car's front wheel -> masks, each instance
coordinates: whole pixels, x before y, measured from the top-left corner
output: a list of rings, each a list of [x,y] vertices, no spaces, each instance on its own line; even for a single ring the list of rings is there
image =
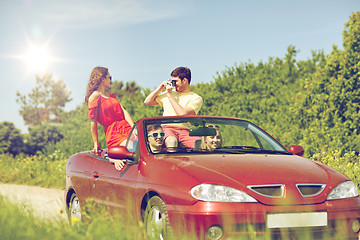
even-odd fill
[[[167,212],[165,203],[164,202],[161,198],[157,196],[153,196],[149,201],[146,208],[144,220],[147,235],[152,239],[169,239],[170,237],[171,232],[169,220]]]
[[[79,224],[80,223],[82,219],[81,220],[80,204],[79,200],[75,192],[71,196],[69,204],[68,215],[70,224],[75,225]]]

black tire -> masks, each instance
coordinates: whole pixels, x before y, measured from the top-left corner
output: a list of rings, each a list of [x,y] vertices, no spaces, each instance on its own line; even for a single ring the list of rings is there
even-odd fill
[[[166,239],[170,239],[171,233],[170,223],[169,221],[168,214],[166,209],[166,205],[163,200],[159,197],[158,196],[154,196],[149,199],[145,212],[144,219],[144,220],[146,232],[150,239],[159,239],[163,240]]]
[[[81,213],[81,209],[79,200],[76,194],[77,193],[73,193],[70,198],[69,207],[67,213],[68,211],[68,218],[71,225],[78,225],[82,220]]]

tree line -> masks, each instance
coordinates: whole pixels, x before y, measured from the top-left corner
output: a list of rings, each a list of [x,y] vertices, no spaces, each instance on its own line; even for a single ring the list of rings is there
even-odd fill
[[[294,144],[303,145],[307,157],[319,153],[336,150],[343,153],[352,152],[358,154],[360,147],[360,115],[359,111],[360,99],[360,12],[353,12],[343,30],[343,50],[334,45],[331,53],[326,56],[322,50],[312,51],[312,57],[306,60],[297,60],[296,55],[299,51],[293,46],[289,46],[284,57],[269,57],[267,61],[256,63],[248,62],[237,64],[217,73],[212,82],[192,85],[192,90],[204,98],[204,104],[199,114],[204,115],[238,117],[249,120],[262,127],[287,147]],[[65,104],[71,100],[70,93],[62,81],[53,81],[51,75],[37,76],[37,88],[27,95],[17,94],[17,101],[21,107],[20,113],[29,127],[29,134],[24,135],[10,122],[0,122],[0,153],[9,153],[15,155],[21,153],[30,154],[51,152],[59,150],[68,155],[90,149],[92,145],[86,106],[82,105],[67,113],[63,109]],[[143,102],[151,90],[140,87],[134,82],[113,81],[112,90],[135,121],[141,118],[162,115],[162,109],[158,107],[147,107]],[[100,125],[99,133],[104,133]],[[107,146],[103,140],[101,146]],[[99,139],[105,139],[101,135]]]

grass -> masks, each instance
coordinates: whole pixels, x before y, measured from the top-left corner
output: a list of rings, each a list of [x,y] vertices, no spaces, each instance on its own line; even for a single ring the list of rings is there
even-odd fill
[[[7,199],[0,196],[0,235],[2,240],[21,240],[25,239],[29,240],[50,239],[54,240],[73,239],[85,240],[114,239],[144,239],[144,232],[141,228],[141,226],[128,226],[122,225],[123,221],[119,221],[120,218],[108,215],[109,214],[98,214],[94,213],[91,221],[73,226],[62,220],[53,221],[35,217],[32,210],[27,206],[14,204]]]
[[[62,219],[54,220],[47,220],[43,218],[38,218],[34,216],[32,209],[24,205],[18,205],[10,201],[6,198],[0,196],[0,235],[2,240],[20,240],[24,239],[31,240],[47,239],[58,240],[66,239],[89,240],[111,240],[116,239],[120,240],[125,239],[131,240],[144,239],[152,240],[153,238],[147,237],[142,222],[136,222],[131,217],[125,217],[126,215],[109,214],[104,207],[95,207],[91,202],[83,208],[87,219],[86,221],[71,225]],[[249,224],[246,229],[251,234],[240,238],[236,237],[230,239],[252,240],[253,239],[260,240],[271,240],[270,234],[260,235],[256,234],[252,225]],[[197,239],[196,236],[184,231],[182,235],[172,239],[181,240],[188,240]],[[302,232],[300,240],[313,240],[309,232]],[[292,239],[285,231],[281,233],[282,240],[288,240]],[[344,235],[340,233],[332,239],[343,239]],[[323,239],[330,239],[326,237]]]

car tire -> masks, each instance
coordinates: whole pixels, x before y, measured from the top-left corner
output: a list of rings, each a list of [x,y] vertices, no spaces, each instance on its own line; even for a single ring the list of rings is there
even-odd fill
[[[69,221],[71,225],[78,225],[81,221],[82,220],[81,213],[81,209],[79,200],[76,194],[77,193],[73,193],[70,198],[69,206],[68,211],[68,215]]]
[[[171,229],[165,202],[159,197],[157,196],[152,196],[148,202],[145,213],[144,220],[145,225],[146,233],[150,238],[151,239],[169,239],[171,234]]]

